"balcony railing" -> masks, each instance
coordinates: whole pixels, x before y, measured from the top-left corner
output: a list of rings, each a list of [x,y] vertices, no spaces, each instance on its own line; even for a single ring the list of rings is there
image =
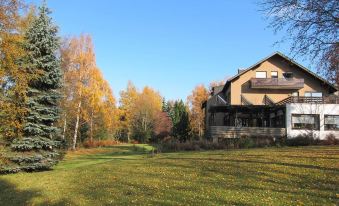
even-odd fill
[[[304,87],[304,79],[288,78],[290,79],[280,78],[252,78],[251,81],[251,88],[260,89],[299,89]]]
[[[339,97],[334,95],[330,96],[318,97],[293,96],[291,96],[281,101],[276,103],[276,105],[284,105],[288,103],[310,103],[327,104],[339,104]]]

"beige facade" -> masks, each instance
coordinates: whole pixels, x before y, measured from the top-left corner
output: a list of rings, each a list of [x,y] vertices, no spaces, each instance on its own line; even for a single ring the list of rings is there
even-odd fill
[[[292,95],[292,93],[298,92],[298,96],[304,96],[306,92],[321,92],[323,96],[329,95],[330,91],[329,86],[319,79],[313,75],[301,68],[297,65],[287,60],[283,57],[279,55],[274,55],[261,62],[249,69],[239,75],[231,81],[229,82],[228,86],[225,90],[225,95],[227,100],[230,100],[230,105],[242,105],[241,96],[249,102],[254,105],[263,105],[265,95],[271,99],[275,103],[276,103]],[[256,77],[256,72],[266,72],[266,78],[272,78],[272,72],[277,72],[279,80],[284,78],[283,73],[292,73],[294,79],[300,79],[304,81],[303,87],[298,89],[294,88],[283,89],[269,88],[263,88],[259,89],[251,87],[251,79]]]
[[[210,97],[202,106],[205,110],[206,138],[216,141],[225,138],[237,138],[250,135],[268,137],[290,137],[312,127],[319,133],[322,138],[326,135],[334,132],[334,128],[339,128],[339,125],[333,125],[334,119],[339,117],[338,111],[339,105],[339,97],[333,94],[337,91],[336,87],[311,71],[280,53],[276,52],[245,70],[240,71],[240,73],[229,79],[224,86],[219,86],[213,89]],[[297,111],[289,109],[291,104],[304,106],[307,105],[315,105],[329,108],[326,104],[332,105],[332,109],[328,109],[321,111],[301,113]],[[303,113],[306,119],[314,119],[312,124],[301,118],[296,118]],[[329,119],[317,122],[317,115]],[[323,125],[327,124],[327,127],[323,126],[317,127],[318,123]],[[294,114],[294,123],[291,119]]]

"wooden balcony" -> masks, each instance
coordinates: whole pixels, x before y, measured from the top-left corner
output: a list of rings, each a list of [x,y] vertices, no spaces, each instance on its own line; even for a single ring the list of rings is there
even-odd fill
[[[209,133],[213,139],[215,138],[219,139],[220,138],[238,138],[244,136],[252,136],[261,137],[259,136],[266,137],[284,137],[286,134],[286,129],[284,128],[261,127],[242,127],[222,126],[210,126],[209,129]]]
[[[339,104],[339,97],[334,95],[330,96],[318,97],[293,96],[291,96],[281,101],[276,103],[276,105],[284,105],[290,103],[308,103],[325,104]]]
[[[288,79],[282,78],[253,78],[249,81],[251,81],[251,88],[258,89],[300,89],[304,87],[304,79],[300,79],[292,78]]]

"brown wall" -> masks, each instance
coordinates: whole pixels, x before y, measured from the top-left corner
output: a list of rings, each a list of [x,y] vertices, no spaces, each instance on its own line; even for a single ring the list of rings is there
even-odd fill
[[[288,97],[294,92],[298,91],[300,96],[304,96],[304,93],[308,91],[313,91],[322,92],[324,96],[329,94],[329,90],[324,87],[322,82],[307,72],[304,71],[296,66],[293,66],[283,58],[279,56],[273,56],[256,67],[249,71],[243,74],[232,82],[230,87],[231,93],[231,105],[241,105],[241,94],[254,105],[262,105],[265,94],[269,97],[275,102],[278,102]],[[267,78],[271,78],[271,71],[278,71],[278,78],[283,78],[283,72],[293,72],[293,78],[304,79],[304,88],[298,90],[294,89],[254,89],[250,88],[250,79],[256,77],[256,71],[267,71]]]

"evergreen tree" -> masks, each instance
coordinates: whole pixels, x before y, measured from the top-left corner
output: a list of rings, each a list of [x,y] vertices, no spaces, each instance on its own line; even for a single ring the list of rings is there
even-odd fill
[[[167,103],[165,99],[165,97],[163,97],[162,102],[162,112],[168,112],[168,108]]]
[[[175,102],[173,108],[173,112],[171,117],[173,122],[173,136],[177,138],[182,142],[183,142],[189,139],[189,130],[190,132],[189,125],[189,116],[188,111],[186,106],[182,100]]]
[[[25,35],[25,47],[27,55],[23,61],[29,75],[33,77],[28,84],[29,85],[27,93],[28,99],[27,107],[28,111],[25,120],[24,129],[24,137],[13,141],[11,147],[15,155],[9,158],[13,162],[17,164],[15,171],[29,171],[44,170],[48,169],[57,163],[58,155],[58,147],[60,142],[58,141],[59,133],[58,129],[54,126],[59,117],[59,109],[58,105],[60,97],[59,89],[61,88],[62,73],[60,67],[60,62],[56,54],[59,47],[59,41],[57,35],[57,27],[52,23],[52,19],[48,15],[50,12],[45,2],[39,9],[38,17],[35,19]]]

